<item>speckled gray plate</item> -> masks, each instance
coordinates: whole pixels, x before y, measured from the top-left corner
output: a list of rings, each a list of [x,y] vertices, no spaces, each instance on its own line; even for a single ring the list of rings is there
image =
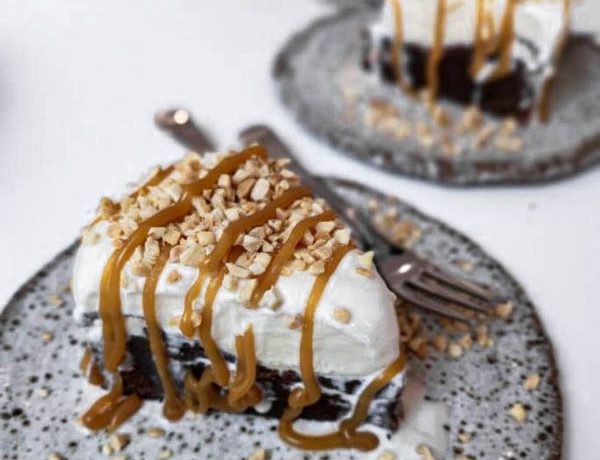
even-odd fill
[[[420,147],[414,136],[401,140],[366,126],[362,116],[373,97],[385,100],[409,120],[427,120],[424,106],[404,94],[393,85],[381,83],[378,79],[360,68],[360,32],[378,15],[378,9],[362,7],[342,8],[341,12],[319,20],[291,38],[276,58],[273,71],[282,99],[301,123],[311,132],[327,140],[342,152],[362,161],[388,171],[454,185],[506,183],[532,183],[560,178],[587,169],[600,161],[600,50],[587,38],[572,39],[565,52],[551,98],[552,118],[546,125],[536,121],[518,132],[524,143],[524,151],[517,154],[500,151],[491,143],[485,148],[474,151],[465,139],[462,153],[451,158],[437,147],[428,150]],[[443,104],[457,119],[462,108],[449,103]]]
[[[449,446],[455,451],[474,456],[479,460],[504,458],[560,459],[563,432],[561,397],[552,346],[539,321],[533,306],[522,289],[502,267],[469,239],[401,201],[349,183],[335,182],[345,197],[361,207],[374,198],[384,209],[395,208],[400,219],[413,221],[423,232],[413,247],[416,252],[447,269],[488,285],[514,303],[514,313],[509,321],[499,320],[489,323],[491,337],[496,345],[491,348],[474,348],[461,359],[452,360],[432,350],[426,360],[411,359],[409,381],[426,382],[426,399],[446,402],[450,411],[447,433]],[[75,249],[73,244],[41,270],[17,292],[0,317],[0,442],[2,459],[45,459],[50,452],[58,452],[65,458],[82,460],[100,458],[100,445],[106,441],[106,435],[86,433],[75,420],[99,392],[85,382],[77,367],[82,351],[71,316],[74,302],[64,287],[69,283]],[[132,441],[125,451],[131,459],[156,459],[161,448],[170,448],[177,459],[222,459],[247,458],[260,445],[268,449],[273,459],[322,458],[364,458],[359,454],[346,451],[307,455],[287,448],[274,434],[275,422],[249,416],[214,414],[169,425],[159,416],[144,412],[122,426],[122,431],[132,434]],[[521,402],[529,411],[528,421],[519,425],[507,412],[514,402]],[[167,438],[155,439],[140,434],[145,428],[162,424],[169,431]],[[540,387],[531,393],[522,388],[523,378],[532,373],[541,375]],[[473,270],[467,275],[456,267],[458,260],[472,264]],[[457,439],[460,429],[473,434],[470,442],[462,444]],[[432,317],[423,316],[431,332],[439,331],[440,327]],[[58,306],[48,299],[58,292],[65,302]],[[46,343],[41,339],[45,331],[53,332],[54,338]],[[40,393],[41,387],[50,391],[46,397]]]

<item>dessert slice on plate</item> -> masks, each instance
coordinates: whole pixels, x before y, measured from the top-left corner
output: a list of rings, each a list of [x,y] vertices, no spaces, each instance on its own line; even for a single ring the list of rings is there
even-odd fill
[[[384,81],[398,82],[403,86],[414,90],[427,89],[431,97],[442,96],[464,104],[475,104],[484,110],[500,115],[517,115],[526,118],[535,107],[545,111],[549,87],[556,61],[560,55],[569,29],[570,0],[559,1],[473,0],[452,2],[448,0],[386,0],[381,16],[366,30],[363,66],[377,73]]]
[[[74,269],[73,290],[76,303],[75,315],[88,348],[83,364],[95,381],[111,389],[81,417],[88,429],[113,429],[140,408],[143,399],[162,399],[164,417],[174,422],[189,412],[206,413],[210,411],[242,412],[280,419],[279,432],[285,442],[304,449],[355,448],[368,451],[379,444],[376,436],[359,428],[364,421],[393,432],[398,428],[401,416],[400,397],[404,379],[405,353],[401,350],[394,298],[372,265],[372,254],[360,252],[351,241],[350,233],[324,201],[312,195],[286,167],[288,161],[271,159],[264,148],[255,144],[240,152],[191,154],[169,168],[157,169],[141,186],[118,202],[103,198],[96,219],[84,230]],[[336,431],[306,434],[293,423],[298,419],[338,422]]]

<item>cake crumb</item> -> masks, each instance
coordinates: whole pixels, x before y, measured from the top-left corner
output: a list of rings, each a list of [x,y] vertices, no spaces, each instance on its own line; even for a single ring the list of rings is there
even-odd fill
[[[506,319],[511,316],[513,309],[513,304],[510,302],[505,302],[498,305],[497,306],[495,310],[496,315],[501,318]]]
[[[164,460],[168,459],[172,457],[172,452],[171,450],[167,448],[164,448],[160,450],[158,457],[160,460]]]
[[[117,433],[112,436],[109,440],[110,447],[112,448],[114,452],[119,452],[123,450],[129,443],[130,439],[129,435],[122,433]]]
[[[336,309],[332,310],[332,315],[335,320],[341,323],[345,324],[349,323],[350,319],[351,319],[351,315],[350,311],[346,308],[334,308]]]
[[[266,450],[261,448],[262,449],[259,449],[255,452],[249,457],[248,456],[248,460],[266,460],[267,458],[267,454]]]
[[[430,447],[426,445],[422,444],[418,446],[417,445],[416,451],[422,458],[424,460],[436,460]]]
[[[397,455],[394,452],[387,450],[378,455],[377,460],[395,460],[397,459]]]
[[[533,391],[537,389],[541,380],[539,375],[537,374],[532,374],[527,376],[523,383],[523,387],[527,390],[529,391]]]
[[[524,422],[527,418],[527,411],[523,405],[519,403],[514,403],[511,407],[509,411],[510,415],[518,422],[520,423]]]
[[[171,270],[167,276],[167,281],[169,284],[173,284],[181,280],[182,279],[182,275],[181,274],[178,270],[174,269],[172,270]]]
[[[409,341],[408,345],[410,350],[414,352],[420,359],[426,359],[428,352],[428,342],[426,337],[422,336],[416,336]]]
[[[472,346],[473,341],[470,333],[466,333],[458,339],[457,343],[465,350],[469,350]]]
[[[157,438],[164,437],[166,433],[164,429],[157,427],[151,427],[146,430],[146,434],[151,437],[153,438]]]
[[[91,228],[87,227],[82,231],[82,235],[81,240],[82,240],[82,244],[87,245],[93,245],[97,243],[100,239],[100,235]]]

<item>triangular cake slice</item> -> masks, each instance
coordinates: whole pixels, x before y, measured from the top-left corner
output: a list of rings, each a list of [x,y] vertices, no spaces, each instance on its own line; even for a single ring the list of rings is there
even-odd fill
[[[75,314],[89,347],[82,365],[91,380],[111,390],[81,417],[90,429],[114,428],[140,407],[143,399],[162,399],[164,416],[174,422],[188,411],[203,412],[214,410],[253,413],[280,418],[279,432],[286,442],[301,448],[322,449],[338,447],[372,449],[378,444],[373,434],[358,431],[359,425],[366,421],[393,431],[398,428],[405,356],[401,348],[393,294],[389,291],[372,263],[372,254],[360,252],[351,241],[350,232],[322,199],[314,197],[287,167],[288,161],[269,159],[265,149],[256,144],[239,152],[199,154],[191,153],[171,167],[154,171],[134,192],[119,201],[102,199],[96,219],[84,230],[74,269],[73,290],[76,302]],[[297,419],[340,421],[341,430],[321,436],[307,436],[295,430],[293,423]],[[366,414],[355,407],[370,404]]]

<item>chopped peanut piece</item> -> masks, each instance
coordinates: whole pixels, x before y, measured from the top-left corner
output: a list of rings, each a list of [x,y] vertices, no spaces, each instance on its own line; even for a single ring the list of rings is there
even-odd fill
[[[345,324],[349,323],[350,319],[351,319],[351,315],[350,311],[346,308],[334,308],[336,309],[332,310],[332,315],[335,320],[341,323]]]

